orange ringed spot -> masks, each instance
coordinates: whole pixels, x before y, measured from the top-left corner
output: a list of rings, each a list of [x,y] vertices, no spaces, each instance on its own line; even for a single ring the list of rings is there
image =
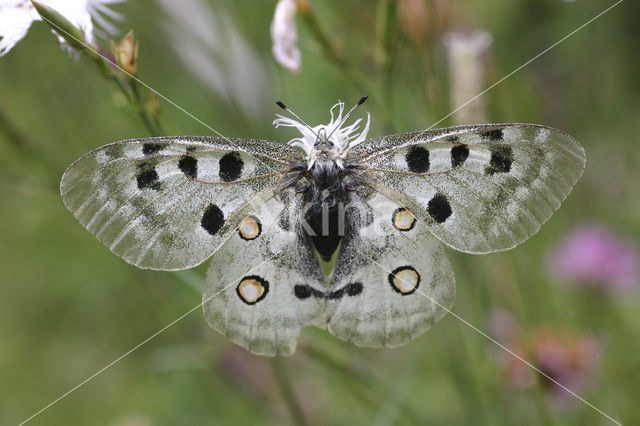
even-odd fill
[[[252,305],[262,300],[267,294],[269,290],[269,283],[265,280],[258,276],[245,276],[240,282],[236,288],[236,293],[244,303]]]
[[[402,295],[408,295],[413,293],[418,287],[420,283],[420,275],[412,266],[403,266],[402,267],[396,268],[388,277],[390,283],[393,290]]]
[[[408,231],[412,229],[415,225],[416,219],[412,213],[408,210],[404,208],[398,208],[393,212],[392,217],[392,223],[395,228],[401,231]]]
[[[242,219],[238,225],[238,232],[241,238],[245,240],[254,240],[260,235],[262,231],[262,227],[261,223],[257,217],[252,215]]]

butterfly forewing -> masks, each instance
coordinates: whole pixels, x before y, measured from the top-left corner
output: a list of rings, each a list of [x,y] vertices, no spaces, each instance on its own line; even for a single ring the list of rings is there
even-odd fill
[[[75,162],[64,174],[61,184],[61,192],[65,204],[85,227],[116,254],[138,267],[166,270],[184,269],[199,264],[211,255],[236,225],[235,218],[253,198],[264,199],[277,185],[291,160],[299,155],[294,149],[274,142],[180,137],[176,138],[153,138],[119,142],[96,149]]]
[[[372,187],[398,202],[407,204],[436,237],[457,250],[473,253],[482,253],[512,248],[534,234],[559,206],[581,176],[585,162],[584,150],[573,138],[557,130],[542,126],[522,124],[464,126],[428,132],[418,132],[391,136],[367,141],[355,147],[350,155],[357,157],[371,178]]]

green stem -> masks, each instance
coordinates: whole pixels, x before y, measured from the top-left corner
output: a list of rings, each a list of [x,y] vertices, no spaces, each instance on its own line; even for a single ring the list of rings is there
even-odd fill
[[[296,425],[300,425],[303,426],[308,424],[305,417],[302,409],[298,401],[295,396],[294,391],[291,385],[291,382],[285,367],[283,364],[282,358],[278,357],[274,357],[272,360],[272,366],[283,397],[290,411]]]
[[[37,1],[32,1],[32,3],[41,17],[55,30],[64,37],[68,44],[90,58],[94,62],[105,77],[112,79],[123,93],[149,130],[151,134],[155,136],[162,135],[163,133],[156,120],[151,117],[143,99],[137,88],[137,82],[134,77],[128,76],[125,81],[119,72],[114,71],[113,64],[98,53],[96,45],[88,45],[81,30],[54,9]]]
[[[386,127],[385,132],[390,133],[394,132],[391,108],[392,102],[393,86],[392,71],[396,55],[397,39],[397,0],[380,0],[378,11],[378,49],[379,66],[381,71],[383,104],[386,107],[382,109],[383,117],[383,121]]]
[[[59,188],[53,177],[59,174],[58,166],[51,161],[49,156],[43,155],[26,133],[20,128],[2,108],[0,108],[0,134],[6,137],[1,139],[6,139],[9,145],[21,156],[29,160],[35,160],[44,166],[44,170],[47,176],[46,181],[43,185],[58,192]]]
[[[298,2],[300,14],[304,20],[325,54],[329,58],[339,66],[344,68],[350,66],[336,43],[330,39],[321,24],[310,3],[304,0],[299,0]]]
[[[320,46],[325,56],[345,72],[355,86],[364,94],[368,92],[367,87],[367,79],[353,65],[344,54],[337,43],[331,39],[328,35],[311,5],[307,0],[298,0],[299,12],[314,37]],[[372,97],[372,100],[376,101],[375,97]]]
[[[360,359],[359,368],[356,368],[331,355],[316,345],[308,345],[299,345],[299,349],[314,360],[325,367],[335,371],[342,376],[348,376],[346,382],[351,388],[355,396],[372,407],[377,407],[380,403],[379,398],[380,390],[392,392],[393,388],[391,381],[376,372],[376,369],[369,366],[364,359]],[[402,413],[411,424],[419,424],[421,417],[413,408],[410,404],[404,404]],[[407,394],[403,396],[406,401],[409,397]],[[395,389],[396,392],[402,392],[398,389]]]
[[[378,48],[380,65],[384,75],[385,79],[390,73],[395,55],[395,50],[397,42],[397,0],[380,0],[379,8],[378,39],[379,46]]]
[[[141,119],[149,131],[153,136],[160,136],[165,134],[157,121],[153,119],[145,105],[145,101],[142,96],[138,88],[138,82],[133,78],[123,74],[113,68],[115,65],[101,55],[98,54],[94,48],[89,49],[82,50],[96,65],[105,78],[112,80],[127,100],[133,109]]]
[[[133,98],[135,99],[135,104],[132,105],[139,115],[153,136],[160,136],[165,134],[157,121],[152,118],[147,107],[146,107],[144,99],[142,98],[139,89],[138,81],[131,79],[131,90],[133,94]]]

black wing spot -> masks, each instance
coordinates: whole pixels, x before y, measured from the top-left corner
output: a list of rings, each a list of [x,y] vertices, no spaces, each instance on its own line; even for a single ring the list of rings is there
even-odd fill
[[[490,176],[496,173],[506,173],[510,171],[513,160],[513,152],[512,148],[508,146],[499,145],[497,146],[490,147],[491,153],[490,163],[485,169],[485,174]]]
[[[188,178],[195,179],[197,178],[197,166],[198,162],[196,158],[187,155],[180,158],[178,165],[179,168]]]
[[[306,299],[310,297],[311,297],[311,289],[309,286],[305,285],[299,285],[299,284],[294,286],[294,292],[295,296],[299,299]]]
[[[456,167],[462,165],[467,159],[469,155],[469,147],[464,144],[460,144],[451,148],[450,155],[451,153],[451,161],[452,167]]]
[[[335,291],[329,293],[325,296],[329,300],[334,300],[342,298],[345,294],[349,296],[355,296],[361,293],[363,289],[363,284],[359,282],[355,282],[347,285]]]
[[[452,210],[450,205],[446,197],[442,193],[438,193],[429,201],[427,211],[436,222],[441,223],[445,222],[448,217],[452,214]]]
[[[298,284],[294,286],[294,295],[299,299],[306,299],[312,296],[318,298],[324,297],[324,293],[315,289],[308,285]]]
[[[218,206],[214,204],[210,204],[206,209],[202,217],[201,221],[201,225],[209,234],[213,235],[217,233],[224,224],[225,221],[223,213]]]
[[[407,153],[405,158],[410,171],[414,173],[424,173],[428,171],[430,166],[429,157],[429,152],[427,149],[420,147],[412,147]]]
[[[150,189],[159,190],[160,188],[159,176],[154,166],[143,163],[138,167],[141,171],[137,176],[137,185],[139,189],[152,188]]]
[[[358,282],[354,282],[354,283],[349,284],[346,291],[348,296],[355,296],[361,293],[363,289],[363,287],[362,283]]]
[[[165,147],[161,144],[155,143],[144,143],[142,149],[143,154],[146,155],[152,155],[157,153]]]
[[[504,139],[503,138],[503,129],[496,129],[488,131],[482,132],[481,131],[480,136],[483,138],[488,139],[492,141],[496,141]]]
[[[224,155],[219,161],[219,175],[222,180],[226,182],[230,182],[236,180],[241,176],[244,164],[238,152],[232,152]]]

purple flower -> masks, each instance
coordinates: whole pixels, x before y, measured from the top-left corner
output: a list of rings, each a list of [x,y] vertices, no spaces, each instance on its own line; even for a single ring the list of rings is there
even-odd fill
[[[617,292],[631,289],[638,283],[640,272],[638,252],[633,244],[618,237],[606,228],[599,226],[581,226],[573,231],[550,255],[548,259],[548,268],[551,276],[568,283]]]

